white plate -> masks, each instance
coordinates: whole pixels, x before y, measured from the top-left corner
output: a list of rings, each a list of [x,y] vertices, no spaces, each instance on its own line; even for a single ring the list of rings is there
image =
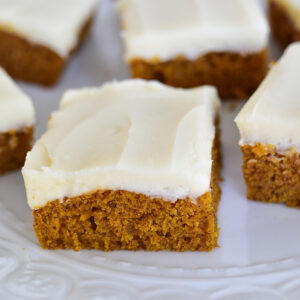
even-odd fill
[[[220,247],[210,253],[128,252],[127,251],[107,253],[99,251],[82,251],[78,253],[69,250],[49,251],[42,250],[37,243],[32,227],[32,216],[25,199],[25,193],[22,178],[19,171],[11,173],[0,178],[0,299],[174,299],[300,299],[300,257],[299,210],[286,208],[282,205],[270,205],[248,201],[245,197],[245,188],[241,171],[241,154],[237,144],[238,134],[233,120],[241,105],[233,111],[227,102],[222,110],[222,122],[224,162],[221,204],[219,208],[219,224],[221,228],[219,241]],[[57,108],[59,98],[65,89],[78,87],[93,86],[112,79],[120,79],[128,77],[128,71],[122,60],[122,48],[118,30],[118,22],[110,1],[105,0],[97,19],[91,38],[73,58],[60,82],[55,88],[46,89],[31,85],[21,84],[22,88],[33,98],[38,117],[37,137],[44,132],[49,113]]]

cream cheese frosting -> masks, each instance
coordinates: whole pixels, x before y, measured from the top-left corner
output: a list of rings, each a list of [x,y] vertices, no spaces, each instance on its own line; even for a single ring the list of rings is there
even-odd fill
[[[288,151],[293,148],[300,153],[300,86],[299,82],[300,74],[300,43],[294,43],[289,46],[282,57],[272,68],[266,78],[258,89],[242,109],[235,120],[239,129],[241,138],[240,145],[260,143],[264,145],[269,144],[274,145],[278,151]]]
[[[170,202],[188,196],[195,198],[210,190],[212,148],[215,132],[214,122],[220,106],[216,88],[208,86],[187,90],[169,87],[155,81],[131,80],[108,83],[99,88],[91,88],[67,91],[61,99],[60,109],[51,115],[47,131],[28,154],[25,165],[22,171],[27,192],[28,204],[34,209],[44,206],[48,201],[77,196],[100,189],[125,190],[163,198]]]
[[[17,130],[23,127],[30,127],[34,125],[35,121],[35,115],[33,106],[31,101],[29,97],[24,94],[2,68],[0,68],[0,133],[7,132],[10,130]]]
[[[260,51],[267,47],[269,31],[269,27],[264,15],[262,7],[257,0],[155,0],[119,0],[118,7],[122,24],[122,34],[125,46],[125,59],[130,60],[136,58],[149,59],[158,58],[162,61],[169,60],[181,55],[189,59],[194,59],[207,53],[224,51],[248,53]]]
[[[62,57],[66,57],[70,52],[78,43],[79,33],[82,27],[92,15],[99,1],[100,0],[0,0],[0,29],[23,37],[35,43],[44,45],[53,50]]]

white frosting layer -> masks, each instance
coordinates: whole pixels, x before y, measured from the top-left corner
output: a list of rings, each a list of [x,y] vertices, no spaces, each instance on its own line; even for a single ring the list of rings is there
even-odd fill
[[[126,190],[145,194],[151,196],[158,196],[171,201],[188,196],[195,198],[209,191],[211,175],[211,152],[215,132],[214,121],[220,105],[215,88],[207,86],[189,90],[177,89],[165,86],[159,83],[139,80],[128,80],[121,82],[108,83],[99,88],[69,91],[63,97],[59,111],[52,114],[47,131],[28,154],[23,172],[30,208],[39,208],[49,201],[66,197],[72,197],[100,189]]]
[[[279,4],[285,9],[286,9],[290,17],[297,27],[300,29],[300,0],[270,0],[268,1],[273,1]]]
[[[7,74],[1,67],[0,69],[0,132],[6,132],[10,130],[17,130],[23,127],[30,127],[34,125],[35,121],[34,109],[30,99],[24,94]]]
[[[159,57],[162,61],[174,58],[178,55],[182,55],[190,59],[194,59],[206,53],[222,51],[239,52],[247,53],[260,51],[267,47],[269,28],[260,5],[257,0],[143,0],[119,0],[118,6],[122,23],[125,46],[125,56],[127,60],[135,58],[151,59]]]
[[[300,43],[295,43],[289,46],[282,57],[271,70],[261,85],[240,112],[235,120],[239,129],[241,137],[240,144],[253,144],[257,143],[274,145],[280,151],[287,151],[294,147],[300,153],[300,86],[299,82],[300,74]]]
[[[21,36],[33,42],[44,45],[57,52],[60,56],[64,57],[68,56],[69,52],[77,45],[80,30],[85,23],[91,16],[97,5],[99,0],[0,0],[0,29],[8,31]]]

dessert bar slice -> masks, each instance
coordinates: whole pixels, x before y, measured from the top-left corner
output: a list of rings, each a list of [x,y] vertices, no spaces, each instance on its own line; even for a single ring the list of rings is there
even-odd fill
[[[45,85],[53,85],[59,77],[70,55],[79,45],[87,35],[98,0],[23,0],[13,0],[9,1],[0,1],[0,65],[14,78]]]
[[[218,113],[220,105],[216,89],[208,86],[189,90],[176,89],[157,82],[148,82],[140,80],[128,80],[124,81],[108,83],[99,88],[91,88],[69,91],[63,96],[59,110],[53,113],[49,121],[48,129],[28,155],[23,171],[29,205],[33,210],[35,233],[42,246],[47,249],[70,248],[75,250],[96,248],[107,251],[119,249],[136,250],[170,250],[174,251],[201,250],[208,251],[216,247],[218,234],[217,211],[220,195],[219,181],[220,163],[220,147],[218,125]]]
[[[257,200],[267,202],[280,202],[293,207],[300,207],[300,87],[299,82],[300,72],[299,68],[300,64],[300,43],[295,43],[288,47],[282,58],[278,62],[271,70],[267,77],[253,96],[246,104],[235,120],[239,129],[241,137],[240,143],[243,154],[243,170],[247,187],[247,195],[249,199]]]
[[[133,0],[119,0],[118,6],[122,27],[122,34],[125,46],[125,59],[130,65],[132,76],[147,79],[155,79],[172,86],[188,88],[208,84],[216,86],[222,98],[244,98],[249,96],[253,93],[265,76],[267,69],[267,50],[269,27],[257,0],[184,0],[145,0],[141,1]]]

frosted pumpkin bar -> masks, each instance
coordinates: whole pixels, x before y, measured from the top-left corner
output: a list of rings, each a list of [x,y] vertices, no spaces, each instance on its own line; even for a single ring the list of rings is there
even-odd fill
[[[281,45],[282,47],[286,47],[288,45],[293,42],[300,41],[300,0],[268,0],[269,8],[269,17],[272,31],[275,37]]]
[[[35,233],[42,246],[47,249],[70,248],[75,250],[96,248],[107,251],[119,249],[136,250],[171,250],[175,251],[196,250],[212,250],[217,244],[218,231],[217,222],[217,209],[220,197],[219,178],[220,165],[219,138],[217,126],[218,113],[220,104],[215,88],[206,86],[188,91],[165,86],[157,82],[147,82],[140,80],[127,80],[125,81],[108,83],[99,88],[90,88],[66,92],[61,101],[60,109],[51,115],[47,131],[35,145],[27,157],[23,172],[29,205],[33,210]]]
[[[156,79],[172,86],[188,88],[208,84],[212,85],[217,87],[221,98],[242,98],[249,97],[256,89],[266,74],[267,68],[267,50],[269,27],[257,0],[183,0],[119,0],[118,5],[125,48],[125,59],[130,65],[132,76],[145,79]]]
[[[59,77],[70,55],[81,43],[88,33],[94,12],[97,6],[98,0],[16,0],[3,1],[0,1],[0,65],[14,78],[45,85],[53,85]]]
[[[33,128],[35,124],[35,120],[34,109],[30,98],[21,91],[4,70],[0,68],[0,174],[22,167],[24,163],[27,151],[30,151],[33,134]]]
[[[267,202],[281,202],[293,207],[300,207],[300,201],[300,88],[299,81],[300,73],[299,69],[300,63],[300,43],[295,43],[288,47],[283,56],[271,70],[267,77],[255,93],[246,104],[236,118],[236,122],[240,132],[240,143],[243,154],[243,170],[247,187],[247,195],[249,199],[257,200]]]

